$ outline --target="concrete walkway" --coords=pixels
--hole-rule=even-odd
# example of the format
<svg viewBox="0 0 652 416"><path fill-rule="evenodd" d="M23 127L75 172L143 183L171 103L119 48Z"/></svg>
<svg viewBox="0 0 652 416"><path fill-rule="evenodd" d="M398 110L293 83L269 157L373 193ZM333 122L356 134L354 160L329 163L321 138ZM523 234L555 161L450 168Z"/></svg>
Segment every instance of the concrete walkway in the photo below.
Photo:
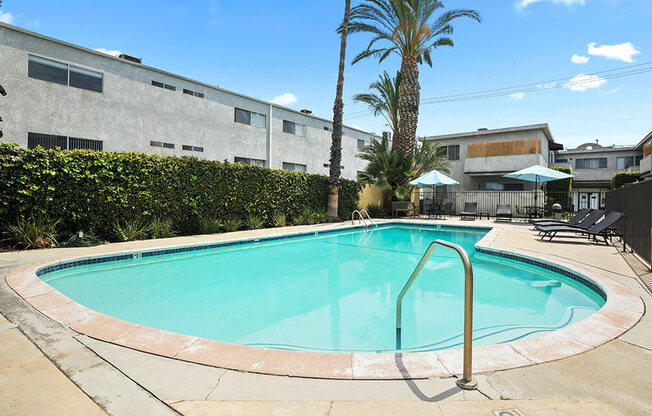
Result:
<svg viewBox="0 0 652 416"><path fill-rule="evenodd" d="M0 283L0 311L12 320L71 380L107 412L112 415L179 414L197 415L212 414L325 414L396 414L491 415L498 410L518 408L523 415L613 415L615 409L626 415L652 414L652 383L646 373L652 364L652 320L648 314L633 328L615 340L589 352L561 360L529 367L478 375L479 390L468 392L456 387L454 378L411 381L345 381L304 379L235 372L155 356L91 339L56 324L34 310L13 292L2 279ZM628 286L650 306L652 299L632 270L613 247L598 246L574 237L551 243L541 242L527 226L476 221L466 224L502 227L502 232L495 242L496 247L552 256L562 261L590 268L595 272ZM0 276L16 267L69 253L73 250L80 255L94 255L116 249L114 245L82 249L62 249L14 253L0 253ZM230 237L218 235L118 244L124 250L166 245L199 243ZM279 230L237 233L243 237L273 233ZM31 397L34 390L20 389L14 394ZM302 228L316 229L323 226L292 227L293 232ZM442 224L459 224L458 220L446 220Z"/></svg>

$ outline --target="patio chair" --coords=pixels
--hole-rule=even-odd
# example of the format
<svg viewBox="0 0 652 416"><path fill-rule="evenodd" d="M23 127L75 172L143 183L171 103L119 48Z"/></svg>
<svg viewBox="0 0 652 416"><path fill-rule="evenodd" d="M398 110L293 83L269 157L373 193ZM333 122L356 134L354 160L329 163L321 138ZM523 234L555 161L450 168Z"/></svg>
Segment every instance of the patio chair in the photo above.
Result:
<svg viewBox="0 0 652 416"><path fill-rule="evenodd" d="M474 220L475 220L478 214L477 202L465 202L465 204L464 208L462 212L460 212L460 219L464 219L466 217L471 217L473 221Z"/></svg>
<svg viewBox="0 0 652 416"><path fill-rule="evenodd" d="M528 219L528 216L526 212L521 211L521 210L518 205L515 206L516 212L516 218L522 222L523 222Z"/></svg>
<svg viewBox="0 0 652 416"><path fill-rule="evenodd" d="M442 211L444 215L448 215L450 216L455 214L452 209L453 207L453 203L451 202L446 202L443 207L442 210Z"/></svg>
<svg viewBox="0 0 652 416"><path fill-rule="evenodd" d="M400 213L404 212L408 215L413 215L413 216L417 214L417 210L413 202L409 201L392 201L392 216L396 217Z"/></svg>
<svg viewBox="0 0 652 416"><path fill-rule="evenodd" d="M512 214L511 205L509 204L498 204L496 210L496 220L501 219L508 219L511 223L512 219Z"/></svg>
<svg viewBox="0 0 652 416"><path fill-rule="evenodd" d="M557 225L555 224L564 225L576 225L590 213L592 209L587 208L580 210L577 214L567 221L558 220L550 219L531 219L530 222L535 225Z"/></svg>
<svg viewBox="0 0 652 416"><path fill-rule="evenodd" d="M610 228L621 219L625 214L621 212L613 211L606 214L602 220L586 229L572 226L556 226L542 227L543 235L542 240L546 237L548 237L548 243L560 232L569 232L585 234L592 238L597 242L597 237L602 237L606 245L609 245L609 240L615 236L622 236L622 234L618 233Z"/></svg>
<svg viewBox="0 0 652 416"><path fill-rule="evenodd" d="M587 216L574 225L561 224L555 223L540 223L534 225L535 229L542 233L544 228L550 227L561 226L570 226L583 229L587 229L595 224L606 212L602 210L595 210L590 212Z"/></svg>

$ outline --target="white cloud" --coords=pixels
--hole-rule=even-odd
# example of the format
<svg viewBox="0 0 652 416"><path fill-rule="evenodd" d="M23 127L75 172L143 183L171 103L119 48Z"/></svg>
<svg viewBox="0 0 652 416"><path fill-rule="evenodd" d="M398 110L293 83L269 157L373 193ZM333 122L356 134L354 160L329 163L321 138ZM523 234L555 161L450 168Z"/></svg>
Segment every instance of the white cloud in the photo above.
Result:
<svg viewBox="0 0 652 416"><path fill-rule="evenodd" d="M118 56L122 53L121 52L120 50L110 50L103 48L97 48L93 50L113 56Z"/></svg>
<svg viewBox="0 0 652 416"><path fill-rule="evenodd" d="M355 125L351 126L353 128L359 130L363 130L360 126L353 124Z"/></svg>
<svg viewBox="0 0 652 416"><path fill-rule="evenodd" d="M607 81L599 76L593 75L578 74L563 86L573 91L580 92L584 92L591 89L595 89L600 87L606 83Z"/></svg>
<svg viewBox="0 0 652 416"><path fill-rule="evenodd" d="M14 24L15 19L15 15L13 13L9 12L4 12L0 11L0 22L6 23L9 24Z"/></svg>
<svg viewBox="0 0 652 416"><path fill-rule="evenodd" d="M283 94L275 96L272 100L273 103L280 105L287 106L295 103L299 100L298 99L294 94L288 92Z"/></svg>
<svg viewBox="0 0 652 416"><path fill-rule="evenodd" d="M571 59L571 62L577 64L585 64L589 62L590 58L586 56L575 54L574 54Z"/></svg>
<svg viewBox="0 0 652 416"><path fill-rule="evenodd" d="M557 83L555 82L551 82L553 83L545 84L538 84L537 87L539 89L549 89L553 88L557 86Z"/></svg>
<svg viewBox="0 0 652 416"><path fill-rule="evenodd" d="M510 98L516 101L522 100L523 99L525 94L521 92L517 93L513 93L509 95Z"/></svg>
<svg viewBox="0 0 652 416"><path fill-rule="evenodd" d="M546 1L552 2L554 4L562 4L566 6L572 6L577 4L580 5L585 5L585 0L519 0L515 6L518 9L526 9L529 5Z"/></svg>
<svg viewBox="0 0 652 416"><path fill-rule="evenodd" d="M611 95L621 91L621 87L616 87L618 88L614 88L604 93L604 95Z"/></svg>
<svg viewBox="0 0 652 416"><path fill-rule="evenodd" d="M40 19L36 19L36 20L30 23L28 23L24 26L27 28L38 28L40 25Z"/></svg>
<svg viewBox="0 0 652 416"><path fill-rule="evenodd" d="M601 56L611 60L618 60L630 63L634 62L633 56L640 54L640 51L635 48L631 42L621 43L623 44L607 45L596 46L598 45L594 42L589 44L588 45L588 54L595 56Z"/></svg>

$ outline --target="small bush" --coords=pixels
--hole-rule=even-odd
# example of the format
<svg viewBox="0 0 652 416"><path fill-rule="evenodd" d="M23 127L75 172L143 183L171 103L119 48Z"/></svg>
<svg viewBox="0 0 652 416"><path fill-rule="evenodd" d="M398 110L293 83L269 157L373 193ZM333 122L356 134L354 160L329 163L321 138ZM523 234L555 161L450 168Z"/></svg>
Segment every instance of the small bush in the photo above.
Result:
<svg viewBox="0 0 652 416"><path fill-rule="evenodd" d="M154 218L150 224L149 229L152 238L166 238L175 237L176 233L173 228L172 220L159 218Z"/></svg>
<svg viewBox="0 0 652 416"><path fill-rule="evenodd" d="M273 223L275 227L285 227L287 224L287 219L285 214L281 213L275 213L273 217Z"/></svg>
<svg viewBox="0 0 652 416"><path fill-rule="evenodd" d="M384 218L388 216L387 210L379 203L372 203L368 205L366 209L368 213L371 218Z"/></svg>
<svg viewBox="0 0 652 416"><path fill-rule="evenodd" d="M118 241L122 242L129 241L133 241L146 238L147 234L148 228L143 222L137 219L132 220L126 220L122 223L118 222L114 223L113 227L113 231L114 235Z"/></svg>
<svg viewBox="0 0 652 416"><path fill-rule="evenodd" d="M34 248L34 249L51 247L57 245L57 234L56 230L59 220L51 220L46 216L31 216L29 219L19 218L16 224L7 226L10 238L16 245L25 248Z"/></svg>
<svg viewBox="0 0 652 416"><path fill-rule="evenodd" d="M617 173L612 176L611 183L611 190L617 189L625 185L625 184L638 182L640 179L640 172L620 172L622 173Z"/></svg>
<svg viewBox="0 0 652 416"><path fill-rule="evenodd" d="M243 223L242 219L237 218L233 218L229 220L227 220L224 224L224 228L226 232L233 232L237 231L242 227Z"/></svg>
<svg viewBox="0 0 652 416"><path fill-rule="evenodd" d="M328 222L329 217L326 211L318 211L313 213L313 223L319 224L320 223L324 223Z"/></svg>
<svg viewBox="0 0 652 416"><path fill-rule="evenodd" d="M78 232L74 234L66 241L65 246L72 247L86 247L98 245L102 243L101 239L96 236L95 232L92 229L86 232L82 232L81 237Z"/></svg>
<svg viewBox="0 0 652 416"><path fill-rule="evenodd" d="M212 216L205 215L199 217L199 230L201 234L213 234L221 232L223 228L223 225L219 218Z"/></svg>
<svg viewBox="0 0 652 416"><path fill-rule="evenodd" d="M262 228L264 225L264 221L263 219L259 217L254 215L250 215L247 220L247 225L249 230L254 230Z"/></svg>
<svg viewBox="0 0 652 416"><path fill-rule="evenodd" d="M314 224L315 220L315 212L311 209L308 207L304 207L300 214L294 219L294 223L298 225L307 225Z"/></svg>

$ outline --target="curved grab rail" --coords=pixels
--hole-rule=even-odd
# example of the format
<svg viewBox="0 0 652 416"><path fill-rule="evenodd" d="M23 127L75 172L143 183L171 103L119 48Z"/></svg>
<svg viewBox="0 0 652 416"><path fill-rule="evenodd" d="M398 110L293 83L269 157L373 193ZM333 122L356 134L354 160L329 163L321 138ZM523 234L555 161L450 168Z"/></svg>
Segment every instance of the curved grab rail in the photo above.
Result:
<svg viewBox="0 0 652 416"><path fill-rule="evenodd" d="M367 223L362 214L359 210L356 210L352 212L351 220L353 226L355 223L355 214L358 213L359 218L362 223L363 223L364 227L367 227Z"/></svg>
<svg viewBox="0 0 652 416"><path fill-rule="evenodd" d="M458 253L464 265L465 273L465 298L464 321L464 342L463 365L463 377L456 382L458 386L465 389L473 389L477 388L477 381L472 378L472 334L473 330L472 323L473 299L473 272L470 260L466 252L461 246L442 240L436 240L431 243L403 288L397 299L396 314L396 348L400 351L401 343L402 303L404 297L416 278L425 266L437 245L441 245L454 250Z"/></svg>
<svg viewBox="0 0 652 416"><path fill-rule="evenodd" d="M366 214L367 218L372 226L374 224L371 217L366 209L363 209L359 211L361 216L363 215L361 214Z"/></svg>

